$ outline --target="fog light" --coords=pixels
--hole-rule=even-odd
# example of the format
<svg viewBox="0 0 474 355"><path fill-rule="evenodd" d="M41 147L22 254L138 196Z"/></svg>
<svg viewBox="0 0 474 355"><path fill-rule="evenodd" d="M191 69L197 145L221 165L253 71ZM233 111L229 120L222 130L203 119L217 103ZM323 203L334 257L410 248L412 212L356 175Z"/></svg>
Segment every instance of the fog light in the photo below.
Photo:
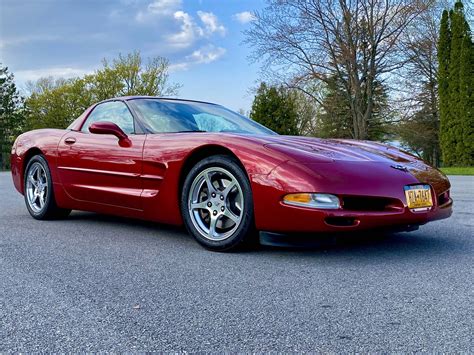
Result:
<svg viewBox="0 0 474 355"><path fill-rule="evenodd" d="M285 204L297 206L314 208L323 209L338 209L340 206L340 202L338 197L334 195L330 194L312 193L297 193L295 194L289 194L284 196L283 201Z"/></svg>

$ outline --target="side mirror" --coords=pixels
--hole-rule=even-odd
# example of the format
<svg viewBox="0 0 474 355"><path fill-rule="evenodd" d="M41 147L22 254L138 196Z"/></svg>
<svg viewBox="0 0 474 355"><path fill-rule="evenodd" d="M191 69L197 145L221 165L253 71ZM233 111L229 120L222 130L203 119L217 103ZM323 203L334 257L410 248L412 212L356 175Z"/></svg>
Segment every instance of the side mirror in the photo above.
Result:
<svg viewBox="0 0 474 355"><path fill-rule="evenodd" d="M89 126L89 131L94 134L110 134L116 136L119 140L119 145L124 147L130 146L130 141L127 136L119 126L112 122L106 121L101 121L93 123Z"/></svg>

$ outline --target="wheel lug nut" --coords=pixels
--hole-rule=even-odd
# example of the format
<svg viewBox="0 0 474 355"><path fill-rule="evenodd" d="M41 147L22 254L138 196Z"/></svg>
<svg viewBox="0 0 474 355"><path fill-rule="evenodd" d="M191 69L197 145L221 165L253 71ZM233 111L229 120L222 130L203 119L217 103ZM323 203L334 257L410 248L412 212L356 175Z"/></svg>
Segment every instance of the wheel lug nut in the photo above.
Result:
<svg viewBox="0 0 474 355"><path fill-rule="evenodd" d="M220 199L223 200L224 200L224 196L222 195L220 195Z"/></svg>
<svg viewBox="0 0 474 355"><path fill-rule="evenodd" d="M225 208L223 205L221 208L222 213L223 211L224 213Z"/></svg>
<svg viewBox="0 0 474 355"><path fill-rule="evenodd" d="M216 193L212 193L211 195L212 197L216 197Z"/></svg>
<svg viewBox="0 0 474 355"><path fill-rule="evenodd" d="M207 204L208 207L211 207L212 205L211 201L210 203L209 201Z"/></svg>
<svg viewBox="0 0 474 355"><path fill-rule="evenodd" d="M217 216L217 211L215 209L213 212L214 217L216 214Z"/></svg>

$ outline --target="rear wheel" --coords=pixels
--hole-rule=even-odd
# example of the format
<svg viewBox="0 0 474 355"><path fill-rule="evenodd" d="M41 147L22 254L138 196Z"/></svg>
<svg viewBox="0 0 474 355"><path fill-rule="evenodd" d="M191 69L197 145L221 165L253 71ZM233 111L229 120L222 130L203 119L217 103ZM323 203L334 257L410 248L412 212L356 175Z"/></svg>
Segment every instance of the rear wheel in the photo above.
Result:
<svg viewBox="0 0 474 355"><path fill-rule="evenodd" d="M31 216L38 220L65 218L70 214L71 210L59 208L56 204L54 197L53 186L51 175L47 161L42 155L36 155L31 158L28 163L25 171L24 186L24 197L27 208Z"/></svg>
<svg viewBox="0 0 474 355"><path fill-rule="evenodd" d="M184 221L188 230L200 244L209 249L217 251L226 251L245 244L252 238L253 222L253 202L250 184L246 175L232 156L217 155L204 159L193 167L185 180L181 200L181 209Z"/></svg>

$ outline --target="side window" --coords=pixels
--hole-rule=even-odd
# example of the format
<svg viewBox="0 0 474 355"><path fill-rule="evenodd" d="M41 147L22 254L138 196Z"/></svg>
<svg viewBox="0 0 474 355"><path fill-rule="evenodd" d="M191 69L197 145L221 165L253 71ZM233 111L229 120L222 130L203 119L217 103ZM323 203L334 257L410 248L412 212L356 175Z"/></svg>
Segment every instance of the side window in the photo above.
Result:
<svg viewBox="0 0 474 355"><path fill-rule="evenodd" d="M112 122L116 124L127 134L131 134L135 133L133 116L131 114L127 106L123 102L117 101L113 101L107 102L97 105L94 109L89 115L81 130L85 132L89 133L89 126L93 123L101 121L107 121Z"/></svg>

